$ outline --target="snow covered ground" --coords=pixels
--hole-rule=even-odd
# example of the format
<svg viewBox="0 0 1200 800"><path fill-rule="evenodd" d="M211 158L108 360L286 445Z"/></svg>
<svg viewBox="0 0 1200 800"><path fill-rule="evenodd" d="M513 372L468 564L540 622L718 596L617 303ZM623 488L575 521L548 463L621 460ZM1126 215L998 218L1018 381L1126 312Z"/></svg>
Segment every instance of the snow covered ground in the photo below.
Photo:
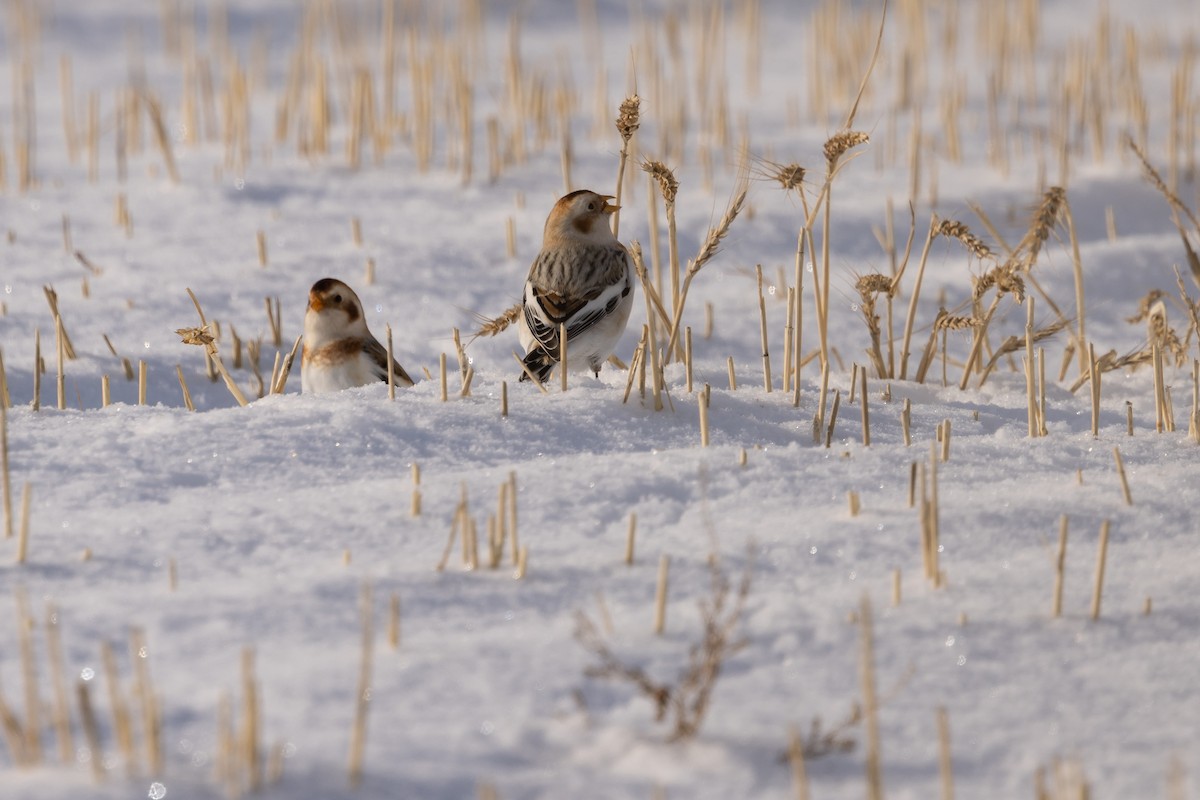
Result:
<svg viewBox="0 0 1200 800"><path fill-rule="evenodd" d="M1200 22L1189 0L1161 1L1149 15L1129 3L1033 2L1034 31L1008 37L994 11L934 3L896 4L855 127L872 135L832 185L831 386L842 394L831 448L813 442L820 362L805 365L799 409L781 388L783 324L803 203L765 176L776 162L804 164L810 201L821 186L824 141L839 129L849 101L838 94L821 115L814 84L835 93L840 52L857 89L879 21L877 4L839 3L845 38L821 37L829 5L761 0L759 23L730 7L719 20L680 4L610 2L397 6L396 123L380 164L366 139L357 170L345 157L353 64L365 65L383 109L379 3L307 5L329 69L330 152L309 157L274 132L306 11L282 0L227 3L227 23L215 5L11 2L0 22L4 189L0 196L0 344L12 403L6 424L15 522L24 485L32 487L27 560L16 564L16 538L0 542L0 591L15 606L0 626L0 694L13 724L29 727L28 690L36 691L42 758L23 765L12 725L0 751L0 798L221 798L246 790L221 779L220 706L242 726L244 651L253 648L261 761L283 760L258 796L285 798L794 798L788 728L837 727L862 700L860 603L872 603L882 785L888 798L930 798L940 791L937 709L946 710L957 798L1035 797L1035 775L1085 774L1094 798L1193 797L1200 768L1200 606L1196 552L1199 448L1188 437L1195 331L1183 367L1166 366L1178 430L1157 434L1150 367L1104 374L1098 437L1077 362L1057 381L1068 334L1047 339L1046 437L1028 438L1024 375L1003 360L982 387L957 388L971 333L951 332L947 387L938 358L925 383L870 377L870 446L864 446L860 397L849 403L851 362L868 363L856 277L891 269L879 240L891 198L898 249L908 234L914 125L922 126L914 253L896 302L899 335L930 214L961 220L1002 254L969 205L977 202L1010 245L1020 240L1045 188L1064 177L1054 134L1062 86L1080 80L1066 185L1083 267L1087 333L1098 354L1142 349L1147 326L1127 322L1149 289L1165 291L1170 325L1186 335L1173 266L1196 294L1167 204L1118 137L1139 128L1129 109L1144 100L1147 156L1167 176L1171 115L1179 119L1177 194L1195 210ZM518 378L513 330L469 344L474 380L463 398L452 337L516 301L550 206L564 190L556 90L571 87L571 186L613 191L620 142L611 124L633 63L644 102L638 154L677 169L680 258L693 257L737 186L740 146L754 154L748 206L692 285L683 321L694 328L695 383L711 385L710 446L701 447L697 393L688 394L682 365L667 366L668 409L656 411L614 366L544 395ZM302 397L297 365L284 392L239 406L174 330L199 324L187 288L222 326L221 353L231 361L230 324L245 341L263 337L263 371L276 358L263 299L280 298L283 351L300 334L308 286L329 274L357 288L376 336L392 325L398 358L418 382L389 403L386 385ZM577 611L589 616L621 660L668 684L682 671L701 632L714 552L730 581L752 575L743 616L698 736L672 743L649 698L629 684L586 676L597 659L576 640ZM250 153L243 166L187 123L188 92L207 119L197 57L172 54L167 10L179 8L212 72L214 134L221 133L234 55L247 78ZM463 493L481 534L511 478L528 569L464 569L458 544L437 571ZM939 237L931 247L916 319L911 377L940 305L969 315L970 277L985 270L955 242ZM547 136L531 120L527 156L488 180L488 119L511 134L510 35L519 43L524 92L545 89ZM950 460L937 464L942 587L922 578L919 512L908 504L912 463L925 463L942 421L951 421ZM807 759L812 798L864 797L867 735L860 722L842 733L855 747ZM117 97L135 82L159 99L180 181L171 180L144 106L122 181ZM360 604L365 585L373 594L373 640L361 785L352 790L347 773L363 655ZM1075 325L1075 287L1069 238L1058 225L1032 273ZM470 52L475 170L464 183L449 82L451 53ZM412 47L439 76L432 165L418 168ZM71 55L73 113L82 132L90 92L98 98L96 180L90 180L86 147L70 159L60 81L62 55ZM162 767L149 765L135 691L137 668L147 668L161 716ZM649 248L646 178L636 170L624 189L620 236ZM42 287L52 286L78 358L66 362L66 410L56 409L54 323ZM51 630L60 635L73 738L64 764L51 720L56 703ZM102 653L109 642L133 721L135 757L121 750ZM20 64L32 64L36 185L20 190L17 148L29 106ZM774 382L764 392L755 265L763 265ZM688 136L683 153L663 153L671 101L655 88L684 96ZM1050 617L1060 517L1069 517L1062 618ZM1024 331L1025 307L1005 298L993 323L992 344ZM1110 523L1100 619L1089 618L1100 528ZM665 632L652 632L660 555L671 557ZM87 744L75 685L89 686L101 750ZM810 271L804 289L803 352L818 346ZM641 294L617 355L629 363L646 316ZM121 357L146 362L148 406L122 373ZM903 54L915 52L914 98L903 106ZM47 369L33 410L35 330ZM703 118L727 101L727 142ZM391 598L400 601L398 648L386 636ZM1124 501L1113 448L1120 447L1133 504ZM636 514L636 561L623 563L631 514ZM440 399L439 355L448 355L450 399ZM185 409L175 367L181 365L198 411ZM412 515L413 465L420 466L421 515ZM948 113L956 122L960 160L950 158ZM22 638L31 643L34 680L23 673ZM993 104L1008 156L995 156ZM101 376L108 374L114 403L101 409ZM251 398L257 382L244 368L234 373ZM902 602L892 605L894 570L901 571ZM132 226L114 224L120 194ZM1038 326L1055 319L1039 295ZM911 447L900 421L911 400Z"/></svg>

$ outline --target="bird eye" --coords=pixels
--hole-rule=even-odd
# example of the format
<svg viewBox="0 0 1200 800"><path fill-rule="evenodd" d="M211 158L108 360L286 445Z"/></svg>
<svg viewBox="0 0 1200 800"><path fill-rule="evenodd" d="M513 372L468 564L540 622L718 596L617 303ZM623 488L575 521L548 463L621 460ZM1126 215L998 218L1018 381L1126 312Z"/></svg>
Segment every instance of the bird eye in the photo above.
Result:
<svg viewBox="0 0 1200 800"><path fill-rule="evenodd" d="M342 301L342 296L339 294L335 294L333 298L333 302L336 304L340 304Z"/></svg>
<svg viewBox="0 0 1200 800"><path fill-rule="evenodd" d="M596 210L596 206L595 202L589 202L587 206L587 210L590 211L594 211Z"/></svg>

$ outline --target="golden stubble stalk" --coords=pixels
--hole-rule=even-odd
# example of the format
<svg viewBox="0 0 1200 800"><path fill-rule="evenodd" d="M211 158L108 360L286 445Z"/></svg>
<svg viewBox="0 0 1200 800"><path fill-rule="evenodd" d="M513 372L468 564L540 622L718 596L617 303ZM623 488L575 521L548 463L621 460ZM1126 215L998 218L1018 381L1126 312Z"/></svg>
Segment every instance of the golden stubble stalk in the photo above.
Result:
<svg viewBox="0 0 1200 800"><path fill-rule="evenodd" d="M4 398L0 396L0 475L2 479L4 527L4 539L12 538L14 532L13 521L11 478L8 448L7 409Z"/></svg>
<svg viewBox="0 0 1200 800"><path fill-rule="evenodd" d="M640 126L640 109L641 99L636 93L625 99L619 106L619 112L615 124L622 141L622 145L619 155L615 198L617 209L612 216L613 235L619 237L620 209L625 172L630 150L630 143L633 136Z"/></svg>
<svg viewBox="0 0 1200 800"><path fill-rule="evenodd" d="M743 209L748 191L744 176L739 182L739 187L718 224L710 230L698 254L689 266L681 287L677 304L675 306L668 342L664 352L668 360L674 356L677 347L680 324L688 291L692 281L700 271L719 251L720 243L727 235L731 226Z"/></svg>
<svg viewBox="0 0 1200 800"><path fill-rule="evenodd" d="M644 161L641 168L650 175L657 183L664 202L668 239L668 268L671 290L670 307L673 318L679 303L679 264L676 217L675 209L679 183L674 174L666 165L658 161Z"/></svg>
<svg viewBox="0 0 1200 800"><path fill-rule="evenodd" d="M661 411L664 407L662 396L663 387L661 361L659 354L654 313L657 297L644 264L643 252L639 242L632 241L629 248L631 259L642 286L646 304L648 323L646 327L646 346L641 352L642 364L648 353L650 360L652 391L655 411ZM633 372L631 364L630 374L632 378Z"/></svg>
<svg viewBox="0 0 1200 800"><path fill-rule="evenodd" d="M995 288L995 293L979 324L975 327L971 350L964 366L959 388L965 389L980 357L988 326L993 318L1005 294L1012 294L1018 303L1023 303L1025 298L1024 280L1019 273L1020 262L1010 260L986 273L975 280L973 299L977 303L989 289Z"/></svg>
<svg viewBox="0 0 1200 800"><path fill-rule="evenodd" d="M830 273L830 232L831 228L830 205L832 184L840 169L852 159L843 160L843 156L859 145L869 141L868 134L848 129L854 114L853 108L844 129L827 140L824 146L826 162L826 175L820 191L804 225L807 238L811 243L817 215L823 211L821 246L821 266L813 272L813 289L819 339L822 370L822 388L818 401L818 410L815 416L814 429L818 434L824 428L828 398L827 387L831 365L829 360L828 317Z"/></svg>
<svg viewBox="0 0 1200 800"><path fill-rule="evenodd" d="M248 405L248 401L226 368L221 358L216 345L215 339L209 331L209 326L198 300L192 290L188 287L187 291L193 302L201 321L200 327L176 329L176 333L180 335L184 344L203 346L236 401L243 407Z"/></svg>
<svg viewBox="0 0 1200 800"><path fill-rule="evenodd" d="M369 583L365 583L362 588L360 602L360 613L362 624L361 656L349 757L348 776L351 788L356 788L361 784L367 731L367 717L370 705L370 685L371 679L374 633L373 592Z"/></svg>

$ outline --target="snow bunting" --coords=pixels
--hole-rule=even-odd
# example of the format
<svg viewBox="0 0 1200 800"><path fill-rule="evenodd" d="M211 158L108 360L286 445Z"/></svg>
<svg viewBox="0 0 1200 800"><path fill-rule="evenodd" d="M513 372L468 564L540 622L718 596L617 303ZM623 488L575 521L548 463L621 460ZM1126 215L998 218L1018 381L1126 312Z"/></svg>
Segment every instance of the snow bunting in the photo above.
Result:
<svg viewBox="0 0 1200 800"><path fill-rule="evenodd" d="M519 320L519 338L526 352L523 364L540 380L545 381L560 358L559 324L566 324L569 368L591 370L597 377L604 361L610 356L627 323L633 303L633 272L628 253L611 231L608 217L619 207L608 202L612 197L581 189L558 199L545 224L542 248L532 265L524 288L523 312Z"/></svg>
<svg viewBox="0 0 1200 800"><path fill-rule="evenodd" d="M387 380L387 351L369 331L365 321L361 302L353 290L342 281L325 277L313 285L310 291L304 326L304 340L301 373L302 393L335 391ZM413 386L413 381L397 361L393 360L395 385L404 387Z"/></svg>

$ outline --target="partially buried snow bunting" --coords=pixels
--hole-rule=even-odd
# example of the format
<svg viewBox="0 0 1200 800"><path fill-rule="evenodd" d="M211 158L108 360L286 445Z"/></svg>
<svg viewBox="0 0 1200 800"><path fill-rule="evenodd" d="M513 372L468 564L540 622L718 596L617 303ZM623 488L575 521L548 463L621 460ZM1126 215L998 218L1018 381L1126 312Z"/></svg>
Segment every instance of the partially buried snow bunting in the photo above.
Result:
<svg viewBox="0 0 1200 800"><path fill-rule="evenodd" d="M313 285L310 291L305 318L301 377L302 393L329 392L387 380L387 351L370 332L365 322L362 304L353 290L343 282L332 278L324 278ZM393 361L394 381L397 386L413 386L413 381L397 361Z"/></svg>

